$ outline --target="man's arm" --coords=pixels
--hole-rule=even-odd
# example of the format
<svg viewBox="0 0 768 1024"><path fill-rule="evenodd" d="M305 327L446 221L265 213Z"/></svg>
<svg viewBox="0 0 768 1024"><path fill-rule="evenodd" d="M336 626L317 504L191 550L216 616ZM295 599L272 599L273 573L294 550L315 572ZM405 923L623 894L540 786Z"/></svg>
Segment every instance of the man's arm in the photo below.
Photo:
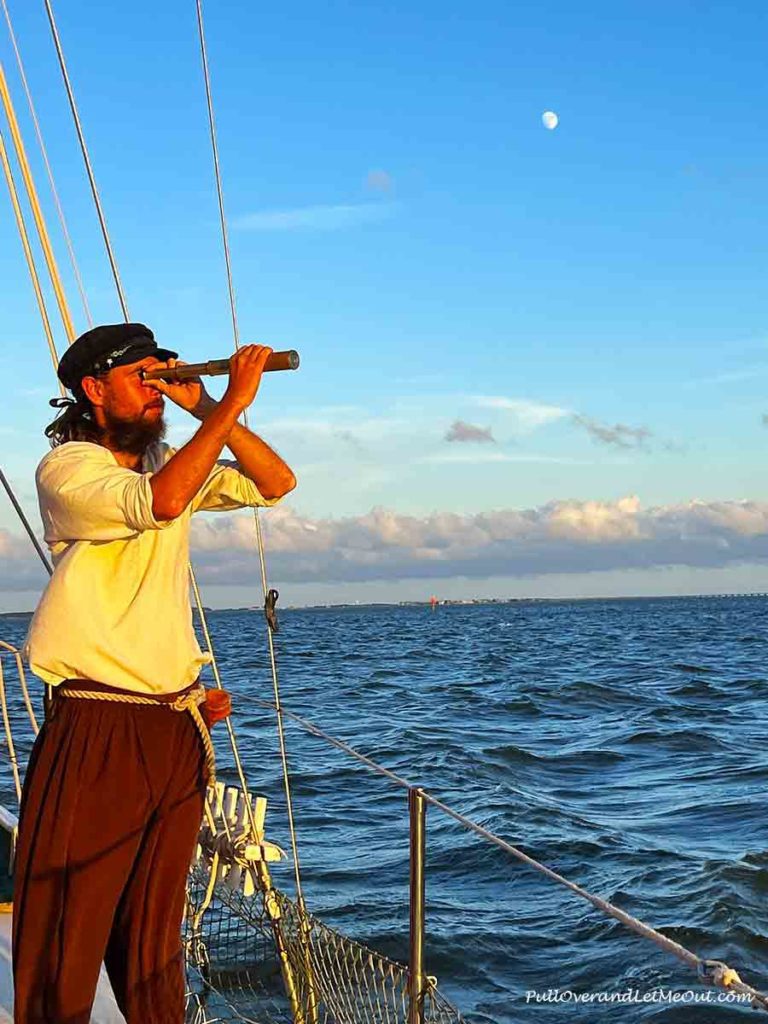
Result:
<svg viewBox="0 0 768 1024"><path fill-rule="evenodd" d="M296 479L291 469L277 453L260 437L239 423L235 422L225 443L233 453L243 474L253 481L264 498L273 499L282 497L296 486ZM215 416L221 404L206 395L206 400L202 401L193 414L207 424L210 417Z"/></svg>
<svg viewBox="0 0 768 1024"><path fill-rule="evenodd" d="M153 496L152 508L155 518L159 520L175 519L182 514L203 485L220 455L240 412L234 403L223 400L205 421L192 438L169 459L152 477L150 483Z"/></svg>
<svg viewBox="0 0 768 1024"><path fill-rule="evenodd" d="M187 385L182 388L162 381L152 382L157 389L202 420L202 424L195 434L151 479L153 498L153 513L157 519L174 519L187 508L207 479L226 444L231 447L244 472L256 485L266 499L280 497L295 485L295 479L289 468L263 441L237 423L238 417L252 402L258 389L264 365L272 349L259 346L247 346L232 357L229 384L222 400L218 403L200 391L193 396L193 389ZM190 407L193 397L198 400Z"/></svg>

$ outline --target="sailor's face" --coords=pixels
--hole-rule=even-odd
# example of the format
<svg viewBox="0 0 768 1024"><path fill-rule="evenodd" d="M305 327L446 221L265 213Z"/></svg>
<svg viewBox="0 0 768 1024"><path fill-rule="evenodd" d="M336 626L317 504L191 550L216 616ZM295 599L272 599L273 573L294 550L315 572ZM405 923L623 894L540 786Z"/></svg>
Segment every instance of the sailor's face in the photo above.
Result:
<svg viewBox="0 0 768 1024"><path fill-rule="evenodd" d="M164 398L151 381L144 381L142 374L144 369L158 364L157 358L147 357L137 362L114 368L104 377L103 404L104 411L107 416L125 423L132 422L153 422L162 418L164 410Z"/></svg>

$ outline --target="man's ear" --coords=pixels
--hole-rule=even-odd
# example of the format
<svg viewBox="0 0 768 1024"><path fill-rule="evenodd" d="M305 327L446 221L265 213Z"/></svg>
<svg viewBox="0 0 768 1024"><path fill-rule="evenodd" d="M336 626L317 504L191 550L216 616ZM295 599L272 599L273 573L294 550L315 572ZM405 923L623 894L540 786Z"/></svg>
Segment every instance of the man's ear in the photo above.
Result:
<svg viewBox="0 0 768 1024"><path fill-rule="evenodd" d="M81 383L81 388L93 407L104 405L104 380L93 376L87 376L82 378Z"/></svg>

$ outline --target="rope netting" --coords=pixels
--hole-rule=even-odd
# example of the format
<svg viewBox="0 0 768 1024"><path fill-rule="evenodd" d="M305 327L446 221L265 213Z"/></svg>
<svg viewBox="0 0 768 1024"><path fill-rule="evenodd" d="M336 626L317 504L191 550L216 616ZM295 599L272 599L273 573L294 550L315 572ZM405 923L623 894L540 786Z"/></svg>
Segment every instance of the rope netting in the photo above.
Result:
<svg viewBox="0 0 768 1024"><path fill-rule="evenodd" d="M260 1024L289 1024L297 1018L309 1024L407 1024L409 1011L407 968L332 928L299 907L298 903L277 889L246 896L222 883L216 885L214 897L197 930L192 927L193 913L187 917L185 936L189 984L188 1021L256 1021ZM461 1024L461 1016L430 982L424 1001L423 1020L426 1024ZM294 1018L284 988L283 977L272 934L276 915L296 990L299 1011ZM208 882L207 871L197 864L190 875L190 911L204 896ZM272 914L267 910L272 900Z"/></svg>

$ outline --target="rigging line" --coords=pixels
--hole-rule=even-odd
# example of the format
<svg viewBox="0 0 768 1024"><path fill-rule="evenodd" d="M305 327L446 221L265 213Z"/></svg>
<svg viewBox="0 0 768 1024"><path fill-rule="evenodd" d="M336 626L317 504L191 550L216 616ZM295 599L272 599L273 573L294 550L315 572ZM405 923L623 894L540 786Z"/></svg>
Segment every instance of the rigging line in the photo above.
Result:
<svg viewBox="0 0 768 1024"><path fill-rule="evenodd" d="M220 220L221 233L225 262L234 342L236 350L240 347L239 332L222 183L211 85L202 7L202 0L196 0L197 24L204 78L210 137ZM298 903L302 909L304 904L297 839L296 835L284 732L281 718L278 713L277 719L278 735L288 818ZM254 508L254 519L261 570L263 594L267 594L268 588L262 530L258 512ZM280 705L279 682L272 633L268 626L267 633L271 669L276 705ZM248 426L247 412L243 412L244 425Z"/></svg>
<svg viewBox="0 0 768 1024"><path fill-rule="evenodd" d="M28 535L34 547L49 575L53 575L53 570L39 542L4 473L0 467L0 483L4 488Z"/></svg>
<svg viewBox="0 0 768 1024"><path fill-rule="evenodd" d="M2 164L14 212L16 222L43 325L51 357L55 368L59 362L50 321L36 266L34 257L24 219L3 134L0 131L0 160ZM64 396L66 392L62 384L58 382L60 394Z"/></svg>
<svg viewBox="0 0 768 1024"><path fill-rule="evenodd" d="M21 80L23 85L36 135L43 159L62 231L89 328L93 326L93 321L78 263L55 181L32 96L13 26L7 0L1 0L4 13Z"/></svg>
<svg viewBox="0 0 768 1024"><path fill-rule="evenodd" d="M301 880L299 857L287 756L287 747L281 712L281 700L276 657L272 629L267 625L268 647L272 674L275 709L282 768L285 797L294 866L294 874L297 891L297 901L303 912L304 902ZM267 595L268 587L264 547L260 518L254 508L254 520L256 532L263 591Z"/></svg>
<svg viewBox="0 0 768 1024"><path fill-rule="evenodd" d="M703 981L749 996L756 1007L768 1011L768 995L741 981L733 970L718 961L706 960L610 902L592 893L553 870L428 792L420 789L425 801L477 835L591 903L595 907L641 936L648 939L695 970ZM414 788L407 780L362 754L346 742L332 736L302 717L284 708L280 709L270 702L248 695L241 695L244 699L261 706L268 707L293 720L312 735L325 740L398 785L409 790Z"/></svg>
<svg viewBox="0 0 768 1024"><path fill-rule="evenodd" d="M2 660L0 658L0 705L2 709L2 718L9 758L11 764L17 799L17 804L20 808L22 797L22 788L17 756L15 749L9 715Z"/></svg>
<svg viewBox="0 0 768 1024"><path fill-rule="evenodd" d="M14 658L24 701L26 708L35 736L40 732L39 727L30 698L22 657L18 649L6 642L0 640L0 659L5 652L10 653Z"/></svg>
<svg viewBox="0 0 768 1024"><path fill-rule="evenodd" d="M221 175L211 87L202 9L202 0L196 0L198 31L205 85L209 127L216 184L222 238L226 269L234 342L236 351L240 346L239 333L229 244Z"/></svg>
<svg viewBox="0 0 768 1024"><path fill-rule="evenodd" d="M75 330L61 280L27 157L3 67L0 62L0 98L5 111L12 139L24 182L27 194L61 317L69 341L75 338Z"/></svg>
<svg viewBox="0 0 768 1024"><path fill-rule="evenodd" d="M51 0L44 0L45 6L62 75L82 154L108 257L122 312L126 323L130 319L126 300L108 230L105 217L79 115L53 11Z"/></svg>

